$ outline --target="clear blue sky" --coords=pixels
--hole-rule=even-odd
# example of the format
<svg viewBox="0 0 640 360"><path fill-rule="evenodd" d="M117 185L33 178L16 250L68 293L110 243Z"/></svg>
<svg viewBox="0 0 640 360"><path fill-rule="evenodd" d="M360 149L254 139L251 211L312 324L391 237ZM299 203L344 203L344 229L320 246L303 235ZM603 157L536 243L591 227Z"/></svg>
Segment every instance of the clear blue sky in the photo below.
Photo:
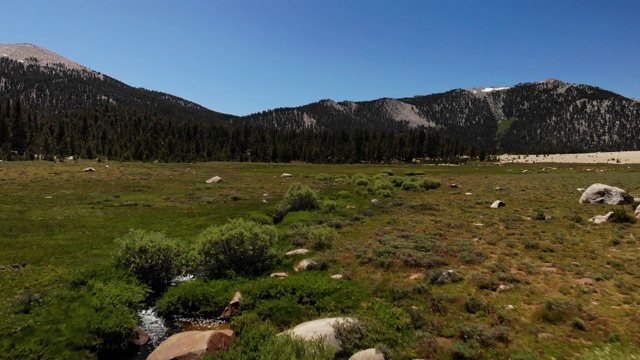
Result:
<svg viewBox="0 0 640 360"><path fill-rule="evenodd" d="M38 0L32 1L0 0L0 43L34 43L133 86L165 92L191 100L213 110L239 115L280 107L297 106L328 98L336 100L369 100L385 97L406 97L479 86L505 86L553 78L598 86L629 97L640 98L640 1L634 0L350 0Z"/></svg>

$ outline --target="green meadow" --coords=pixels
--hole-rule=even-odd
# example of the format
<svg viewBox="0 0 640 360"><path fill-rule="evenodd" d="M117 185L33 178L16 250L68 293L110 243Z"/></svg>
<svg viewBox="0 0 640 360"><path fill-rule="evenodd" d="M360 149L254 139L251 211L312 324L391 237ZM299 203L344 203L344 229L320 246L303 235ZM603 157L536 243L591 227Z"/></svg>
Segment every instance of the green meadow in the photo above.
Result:
<svg viewBox="0 0 640 360"><path fill-rule="evenodd" d="M580 189L597 182L619 187L640 198L640 165L522 164L468 164L463 166L216 163L181 164L79 161L53 162L0 162L0 358L105 358L129 345L121 335L131 330L137 310L155 305L166 315L216 317L236 290L244 294L243 304L231 323L247 359L251 357L250 337L264 336L273 347L274 334L304 321L331 316L348 316L363 319L360 326L343 334L344 351L327 356L345 359L358 350L376 346L395 359L509 359L630 359L640 355L640 242L640 227L630 219L595 225L587 219L615 210L633 216L634 206L579 205ZM183 255L190 252L199 235L212 226L221 227L239 218L274 227L278 237L272 249L280 256L274 267L255 276L232 274L189 282L158 291L151 290L113 260L118 241L134 230L162 233L177 243ZM293 183L306 185L318 194L321 206L315 211L289 211L278 219L278 206ZM316 260L316 268L296 273L292 268L305 257ZM287 257L283 253L304 246L310 254ZM273 272L288 272L286 280L268 277ZM224 181L210 184L204 182L217 174ZM439 278L450 269L455 275L445 282ZM496 199L507 205L497 209L489 208ZM239 347L227 358L243 358ZM330 279L333 274L343 274L342 280ZM96 172L82 172L91 165ZM292 179L279 176L291 172ZM248 331L254 326L265 331Z"/></svg>

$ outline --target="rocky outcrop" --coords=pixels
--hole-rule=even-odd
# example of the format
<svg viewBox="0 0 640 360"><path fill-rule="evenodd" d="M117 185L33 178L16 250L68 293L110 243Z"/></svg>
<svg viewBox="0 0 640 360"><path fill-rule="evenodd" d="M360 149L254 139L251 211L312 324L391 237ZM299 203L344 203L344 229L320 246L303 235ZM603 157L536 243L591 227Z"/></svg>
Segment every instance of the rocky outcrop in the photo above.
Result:
<svg viewBox="0 0 640 360"><path fill-rule="evenodd" d="M348 317L336 317L332 318L324 318L306 322L300 324L291 329L284 331L278 335L288 335L288 336L301 338L307 340L323 339L328 345L337 349L340 349L340 343L335 330L336 326L340 326L358 323L357 319Z"/></svg>
<svg viewBox="0 0 640 360"><path fill-rule="evenodd" d="M633 197L620 188L598 183L596 183L588 187L583 193L579 200L579 203L602 204L617 205L633 203Z"/></svg>
<svg viewBox="0 0 640 360"><path fill-rule="evenodd" d="M188 331L176 334L170 337L159 345L149 356L146 360L196 360L201 359L206 354L216 354L220 352L228 350L233 340L234 335L232 330L210 330L206 331Z"/></svg>

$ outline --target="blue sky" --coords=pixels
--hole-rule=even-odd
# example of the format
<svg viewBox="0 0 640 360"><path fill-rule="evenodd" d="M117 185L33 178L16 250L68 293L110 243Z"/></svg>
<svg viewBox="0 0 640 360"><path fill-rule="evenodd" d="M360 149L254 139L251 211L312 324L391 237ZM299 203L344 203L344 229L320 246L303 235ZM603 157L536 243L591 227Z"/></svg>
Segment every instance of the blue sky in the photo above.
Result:
<svg viewBox="0 0 640 360"><path fill-rule="evenodd" d="M640 98L640 1L634 0L386 0L173 0L95 0L17 1L0 0L0 43L34 43L133 86L165 92L193 101L213 110L240 115L281 107L298 106L324 99L361 101L387 97L407 97L470 87L514 85L554 77L568 82L595 85L629 97Z"/></svg>

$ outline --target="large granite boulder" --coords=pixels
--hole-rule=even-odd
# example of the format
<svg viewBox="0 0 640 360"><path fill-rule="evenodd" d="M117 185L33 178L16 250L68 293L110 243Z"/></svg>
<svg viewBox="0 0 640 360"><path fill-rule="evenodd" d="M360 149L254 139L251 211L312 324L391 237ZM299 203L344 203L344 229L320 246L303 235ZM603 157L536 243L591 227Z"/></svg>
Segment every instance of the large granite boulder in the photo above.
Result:
<svg viewBox="0 0 640 360"><path fill-rule="evenodd" d="M615 205L630 204L634 201L633 197L620 188L598 183L596 183L588 187L583 193L579 200L579 203L603 204Z"/></svg>
<svg viewBox="0 0 640 360"><path fill-rule="evenodd" d="M209 330L207 331L187 331L176 334L170 337L159 345L149 356L146 360L199 360L206 354L216 354L220 352L228 350L232 342L234 335L233 330Z"/></svg>
<svg viewBox="0 0 640 360"><path fill-rule="evenodd" d="M305 340L313 340L322 338L328 345L340 350L340 343L337 337L335 327L343 325L356 324L358 323L357 319L346 317L334 317L332 318L324 318L306 322L300 324L291 329L284 331L278 335L288 335L288 336L301 338Z"/></svg>

